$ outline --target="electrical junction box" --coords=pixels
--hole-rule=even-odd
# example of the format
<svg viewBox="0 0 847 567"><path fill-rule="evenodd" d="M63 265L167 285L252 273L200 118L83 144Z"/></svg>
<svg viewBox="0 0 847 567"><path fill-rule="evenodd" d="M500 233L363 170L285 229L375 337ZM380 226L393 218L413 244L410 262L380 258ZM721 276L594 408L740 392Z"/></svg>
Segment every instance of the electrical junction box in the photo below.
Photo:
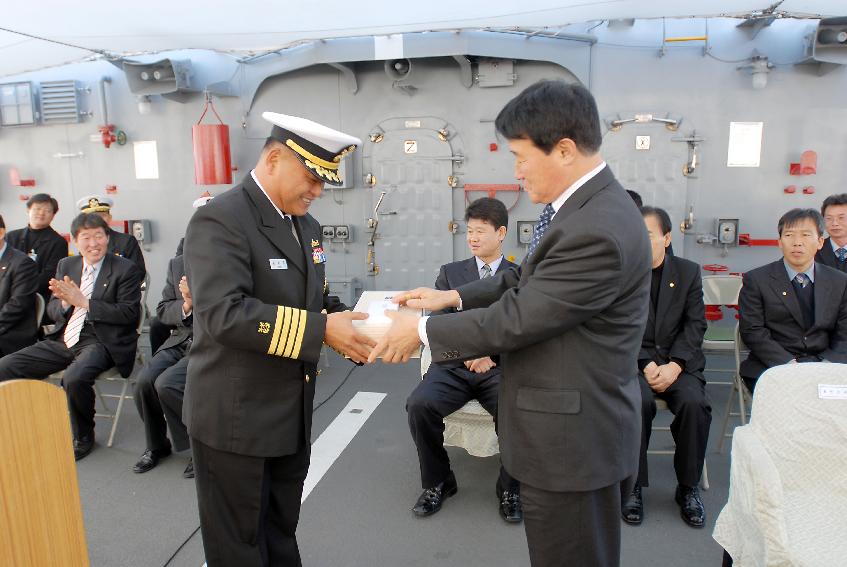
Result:
<svg viewBox="0 0 847 567"><path fill-rule="evenodd" d="M519 245L528 245L531 243L535 222L536 221L517 221L517 237Z"/></svg>
<svg viewBox="0 0 847 567"><path fill-rule="evenodd" d="M717 245L733 246L737 246L739 242L739 236L738 232L739 224L739 219L717 219L716 223Z"/></svg>
<svg viewBox="0 0 847 567"><path fill-rule="evenodd" d="M323 225L321 227L322 235L323 239L328 240L334 239L336 234L335 231L335 226Z"/></svg>

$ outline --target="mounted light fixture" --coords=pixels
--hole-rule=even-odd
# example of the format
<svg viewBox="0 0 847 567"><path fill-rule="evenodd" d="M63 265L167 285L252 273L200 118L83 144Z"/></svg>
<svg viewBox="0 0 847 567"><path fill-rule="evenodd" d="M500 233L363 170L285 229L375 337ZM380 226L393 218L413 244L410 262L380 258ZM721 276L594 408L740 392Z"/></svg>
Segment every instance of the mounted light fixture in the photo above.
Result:
<svg viewBox="0 0 847 567"><path fill-rule="evenodd" d="M738 70L749 70L751 74L752 87L757 90L765 89L768 81L768 75L774 64L769 62L767 57L755 54L750 58L750 63L737 67Z"/></svg>
<svg viewBox="0 0 847 567"><path fill-rule="evenodd" d="M139 95L137 98L137 107L139 114L144 115L150 114L152 109L151 96L149 95Z"/></svg>

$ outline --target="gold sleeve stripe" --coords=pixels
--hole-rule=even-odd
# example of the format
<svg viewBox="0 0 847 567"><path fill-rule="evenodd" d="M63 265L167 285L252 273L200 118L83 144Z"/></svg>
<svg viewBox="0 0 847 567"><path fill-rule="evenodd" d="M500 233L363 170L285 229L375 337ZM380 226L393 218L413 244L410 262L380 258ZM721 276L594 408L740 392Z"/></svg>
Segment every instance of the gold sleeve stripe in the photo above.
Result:
<svg viewBox="0 0 847 567"><path fill-rule="evenodd" d="M283 307L284 311L284 318L282 323L280 340L277 346L277 348L274 354L281 357L284 350L289 339L288 337L290 333L290 323L293 309L289 307Z"/></svg>
<svg viewBox="0 0 847 567"><path fill-rule="evenodd" d="M298 358L300 353L301 348L304 337L307 317L305 310L302 314L297 331L296 340L292 354L292 358Z"/></svg>
<svg viewBox="0 0 847 567"><path fill-rule="evenodd" d="M297 330L302 312L298 309L293 309L293 316L290 325L290 331L286 347L282 355L284 357L291 357L294 346L297 340Z"/></svg>
<svg viewBox="0 0 847 567"><path fill-rule="evenodd" d="M270 344L267 354L274 354L279 340L280 332L280 324L282 319L283 313L283 307L278 305L277 309L277 313L273 333Z"/></svg>

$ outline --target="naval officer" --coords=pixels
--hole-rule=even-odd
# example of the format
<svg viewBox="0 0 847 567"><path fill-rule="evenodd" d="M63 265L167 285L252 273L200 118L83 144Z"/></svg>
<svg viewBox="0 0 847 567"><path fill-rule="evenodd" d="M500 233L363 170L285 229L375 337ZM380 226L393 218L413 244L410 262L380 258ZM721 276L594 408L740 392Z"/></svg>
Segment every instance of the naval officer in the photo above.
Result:
<svg viewBox="0 0 847 567"><path fill-rule="evenodd" d="M366 314L354 314L334 296L328 295L320 224L308 213L311 203L321 195L325 183L342 185L337 169L342 158L362 143L359 139L302 118L267 112L262 116L274 125L254 169L241 183L198 210L189 223L185 243L186 273L193 295L194 341L190 355L183 413L193 452L202 533L208 566L301 565L295 534L304 480L308 470L316 368L323 342L357 362L366 361L374 342L354 331L351 320L367 318Z"/></svg>

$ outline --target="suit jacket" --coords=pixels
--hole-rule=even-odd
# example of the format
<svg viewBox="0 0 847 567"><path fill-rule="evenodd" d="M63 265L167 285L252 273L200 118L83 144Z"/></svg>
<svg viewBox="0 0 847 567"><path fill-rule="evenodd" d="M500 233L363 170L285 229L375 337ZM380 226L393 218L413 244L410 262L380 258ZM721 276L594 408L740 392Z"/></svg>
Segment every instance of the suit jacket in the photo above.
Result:
<svg viewBox="0 0 847 567"><path fill-rule="evenodd" d="M110 228L109 231L109 237L108 252L132 261L146 274L146 268L144 258L137 239L131 234L118 232Z"/></svg>
<svg viewBox="0 0 847 567"><path fill-rule="evenodd" d="M163 324L172 327L171 333L158 350L170 348L182 345L187 346L188 341L192 338L193 314L189 314L188 318L183 318L183 298L178 286L185 272L183 255L178 255L169 261L165 286L162 293L162 299L158 304L156 312L159 319Z"/></svg>
<svg viewBox="0 0 847 567"><path fill-rule="evenodd" d="M435 288L439 290L448 290L457 289L466 284L480 280L476 259L472 256L471 258L442 265L435 283ZM503 258L494 275L509 269L518 269L517 265ZM446 368L465 369L464 363L457 361L445 361L440 364ZM438 315L457 311L454 307L444 310L434 311L431 315ZM499 356L491 355L495 360L499 367Z"/></svg>
<svg viewBox="0 0 847 567"><path fill-rule="evenodd" d="M4 354L12 353L36 342L38 325L36 321L36 310L35 297L38 280L37 264L24 253L7 244L6 250L0 258L0 351Z"/></svg>
<svg viewBox="0 0 847 567"><path fill-rule="evenodd" d="M556 214L533 254L516 270L505 270L495 276L458 289L466 312L431 317L426 323L433 361L468 359L499 351L503 370L498 410L501 459L507 471L522 482L550 491L583 491L599 489L633 476L637 469L640 440L641 396L635 368L648 312L651 253L647 233L635 204L606 167L572 194Z"/></svg>
<svg viewBox="0 0 847 567"><path fill-rule="evenodd" d="M847 275L820 263L815 263L814 298L815 324L810 328L805 328L800 304L793 286L789 279L782 259L745 273L739 300L740 314L740 335L750 352L747 359L741 363L740 374L747 378L757 378L768 368L787 363L798 357L811 356L837 363L847 363Z"/></svg>
<svg viewBox="0 0 847 567"><path fill-rule="evenodd" d="M138 335L137 328L141 312L141 285L145 276L132 261L106 253L89 300L90 305L87 320L92 325L98 341L105 346L121 375L128 378L133 368L135 359ZM62 341L64 329L72 314L74 307L63 308L61 300L53 296L46 309L55 323L45 337ZM60 260L55 279L62 280L66 274L79 286L81 282L83 260L82 256L78 255Z"/></svg>
<svg viewBox="0 0 847 567"><path fill-rule="evenodd" d="M705 309L703 298L702 282L699 265L683 258L666 255L664 263L656 308L650 299L648 318L638 357L640 363L653 361L660 365L668 363L673 359L683 362L684 370L706 382L702 372L705 366L702 344L706 328Z"/></svg>
<svg viewBox="0 0 847 567"><path fill-rule="evenodd" d="M817 262L838 270L842 272L847 272L847 261L843 262L839 262L837 257L834 252L831 241L831 236L825 239L823 247L817 252L815 260Z"/></svg>
<svg viewBox="0 0 847 567"><path fill-rule="evenodd" d="M7 239L8 244L26 254L34 251L38 274L37 290L47 302L51 294L49 290L49 280L54 277L58 263L61 259L68 257L68 242L60 234L50 227L42 231L33 231L28 227L7 232ZM39 242L36 246L36 237Z"/></svg>
<svg viewBox="0 0 847 567"><path fill-rule="evenodd" d="M184 420L192 437L218 450L247 455L265 457L293 454L310 441L316 370L325 332L326 320L323 309L330 313L347 309L335 296L328 296L320 224L309 215L293 218L299 241L249 174L242 183L196 210L188 226L185 242L185 264L193 299L194 339L189 360Z"/></svg>

